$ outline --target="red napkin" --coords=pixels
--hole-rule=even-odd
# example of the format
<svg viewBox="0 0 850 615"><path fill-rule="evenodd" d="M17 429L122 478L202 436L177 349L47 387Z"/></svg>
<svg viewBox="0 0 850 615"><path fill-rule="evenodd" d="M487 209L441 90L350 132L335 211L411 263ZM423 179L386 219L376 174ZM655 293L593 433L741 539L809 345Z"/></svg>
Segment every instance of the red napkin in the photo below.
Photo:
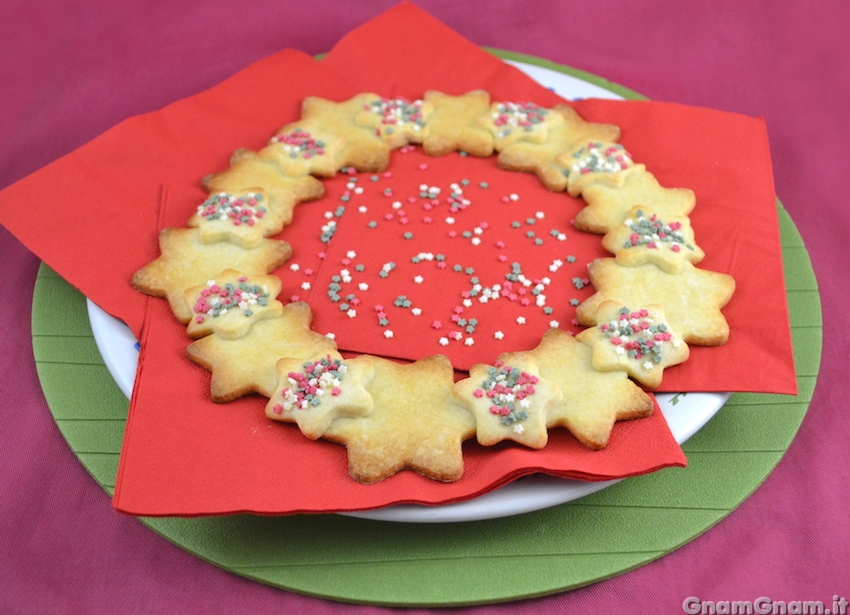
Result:
<svg viewBox="0 0 850 615"><path fill-rule="evenodd" d="M120 511L143 516L202 515L245 512L278 513L335 512L375 508L398 503L439 504L458 502L486 493L521 476L538 472L589 480L601 480L642 474L671 466L685 466L685 457L671 436L659 409L648 419L619 423L606 450L590 453L564 430L551 430L548 446L539 452L504 444L486 449L471 441L464 444L464 477L453 483L440 483L411 472L401 472L381 482L366 487L348 478L345 448L339 445L305 439L294 426L271 422L263 414L265 400L255 395L220 406L209 401L206 372L184 360L185 332L179 327L164 324L171 315L165 302L152 300L143 340L143 352L126 433L113 505Z"/></svg>
<svg viewBox="0 0 850 615"><path fill-rule="evenodd" d="M0 221L57 271L106 310L128 323L143 344L114 502L120 510L144 515L211 514L243 511L274 513L350 510L403 502L444 503L472 497L524 474L539 471L598 480L631 475L685 462L658 412L653 419L618 424L607 451L589 454L565 434L553 431L548 448L538 453L507 446L484 454L473 442L465 446L466 474L459 482L444 486L406 471L370 488L357 485L346 476L345 449L334 444L309 442L289 426L270 423L262 415L263 400L255 397L220 406L207 398L208 374L185 359L186 333L172 318L164 301L148 301L127 284L135 270L157 257L156 232L164 226L182 226L203 196L199 178L226 167L230 153L240 146L259 150L278 127L297 118L301 99L310 94L341 100L361 91L415 97L430 88L458 94L482 86L498 100L530 99L547 106L559 101L556 96L484 52L412 5L403 4L347 35L321 63L289 49L254 64L215 88L157 112L129 119L82 148L3 191ZM667 186L684 185L697 191L698 205L693 218L701 246L714 252L701 266L734 274L740 287L726 313L733 327L733 341L726 347L692 355L694 386L683 378L676 388L794 392L794 381L771 174L764 126L759 120L675 105L589 101L577 105L587 119L620 124L624 145ZM299 205L295 224L281 235L296 245L293 259L321 274L323 245L315 239L325 211L334 211L339 201ZM702 168L679 169L677 161L707 146L718 157ZM284 281L284 295L299 293L304 273L283 268L277 272ZM727 187L735 183L719 177L714 169L728 167L737 183L746 172L745 193ZM749 365L776 365L779 377L769 378ZM316 492L313 476L324 475L326 488ZM685 369L665 373L665 385Z"/></svg>

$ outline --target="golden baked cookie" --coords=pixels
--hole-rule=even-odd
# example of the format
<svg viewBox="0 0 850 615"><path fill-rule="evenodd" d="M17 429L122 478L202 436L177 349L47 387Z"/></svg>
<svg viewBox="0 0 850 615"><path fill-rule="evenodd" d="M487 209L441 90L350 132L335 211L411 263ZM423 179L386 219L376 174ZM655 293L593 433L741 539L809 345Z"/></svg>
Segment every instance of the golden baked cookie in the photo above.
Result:
<svg viewBox="0 0 850 615"><path fill-rule="evenodd" d="M211 372L210 395L216 403L225 403L251 393L257 393L270 398L279 384L276 364L279 359L287 357L305 361L337 353L337 344L327 337L311 330L312 313L309 305L303 302L294 302L283 306L282 314L278 317L256 322L244 337L231 340L213 334L193 342L187 346L187 354L192 361Z"/></svg>
<svg viewBox="0 0 850 615"><path fill-rule="evenodd" d="M423 142L423 148L426 154L432 156L441 156L454 151L461 151L476 156L483 157L490 156L493 152L493 135L478 123L478 119L489 110L490 102L490 94L482 90L474 90L460 96L454 96L436 91L427 91L423 100L433 108L428 120L429 132Z"/></svg>
<svg viewBox="0 0 850 615"><path fill-rule="evenodd" d="M589 278L597 292L578 306L576 313L579 323L586 326L598 325L597 312L601 303L610 300L625 306L643 306L657 304L662 305L668 321L689 345L714 346L725 344L729 336L729 326L721 311L731 299L735 289L734 279L726 274L696 268L690 262L684 262L679 272L675 274L667 273L653 264L625 267L617 263L614 258L600 258L589 264Z"/></svg>
<svg viewBox="0 0 850 615"><path fill-rule="evenodd" d="M550 408L562 401L561 391L551 383L540 377L537 366L530 355L522 353L513 353L508 363L500 359L495 366L478 364L471 368L469 377L457 382L453 389L453 397L475 415L477 442L486 447L505 440L510 440L535 449L543 448L548 443L547 421Z"/></svg>
<svg viewBox="0 0 850 615"><path fill-rule="evenodd" d="M337 419L330 426L322 437L346 445L350 475L359 482L367 484L377 482L405 469L413 470L431 479L447 482L458 480L463 472L462 442L475 434L475 421L470 412L452 400L453 368L446 356L434 355L409 364L401 364L385 359L370 356L375 368L375 375L365 388L374 400L374 410L365 418Z"/></svg>
<svg viewBox="0 0 850 615"><path fill-rule="evenodd" d="M623 371L646 388L655 389L661 384L665 368L687 361L689 354L688 346L666 321L663 309L660 305L651 305L633 310L614 301L604 301L599 306L596 317L598 325L581 331L575 338L593 349L592 361L594 368L602 372Z"/></svg>
<svg viewBox="0 0 850 615"><path fill-rule="evenodd" d="M186 290L205 283L226 269L231 268L250 275L269 273L282 264L291 256L292 250L288 242L264 238L256 248L245 249L234 243L226 242L208 244L201 242L198 229L165 228L161 232L159 238L160 256L137 271L131 280L134 288L152 296L167 298L172 311L179 322L187 325L193 316L191 307L185 297Z"/></svg>
<svg viewBox="0 0 850 615"><path fill-rule="evenodd" d="M592 367L592 349L561 329L550 329L544 335L536 348L525 352L533 358L541 377L555 385L562 393L557 403L548 410L547 427L564 427L584 446L594 451L607 447L615 422L625 420L647 417L652 413L654 406L652 399L623 372L601 372ZM506 353L502 358L509 363L514 360L515 353Z"/></svg>
<svg viewBox="0 0 850 615"><path fill-rule="evenodd" d="M626 220L607 233L602 239L602 245L615 256L618 263L625 266L633 266L651 263L669 273L676 273L681 270L682 263L687 261L695 265L703 259L705 254L695 241L693 229L687 216L681 216L671 219L665 219L644 206L635 206L628 213Z"/></svg>

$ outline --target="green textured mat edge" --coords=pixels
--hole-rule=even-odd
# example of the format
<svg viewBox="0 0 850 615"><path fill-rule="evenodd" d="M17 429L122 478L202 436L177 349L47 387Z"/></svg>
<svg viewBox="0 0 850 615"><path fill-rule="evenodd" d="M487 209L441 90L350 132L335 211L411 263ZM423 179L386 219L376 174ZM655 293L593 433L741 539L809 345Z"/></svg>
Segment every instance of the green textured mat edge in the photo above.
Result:
<svg viewBox="0 0 850 615"><path fill-rule="evenodd" d="M671 469L625 481L579 501L515 517L471 523L443 524L388 523L333 515L268 517L246 515L190 519L140 519L143 523L178 546L222 568L280 588L341 601L402 606L445 606L497 602L561 592L620 574L663 556L712 527L748 497L772 471L796 434L810 402L820 365L822 325L817 285L805 247L791 219L779 203L779 217L800 396L735 394L717 416L684 446L691 466L686 470ZM37 281L33 307L33 343L39 377L56 424L85 468L110 495L113 490L128 403L103 365L90 332L84 298L43 264ZM576 76L631 98L644 97L593 75L524 55L488 50L503 58L525 62ZM743 422L748 429L733 429Z"/></svg>

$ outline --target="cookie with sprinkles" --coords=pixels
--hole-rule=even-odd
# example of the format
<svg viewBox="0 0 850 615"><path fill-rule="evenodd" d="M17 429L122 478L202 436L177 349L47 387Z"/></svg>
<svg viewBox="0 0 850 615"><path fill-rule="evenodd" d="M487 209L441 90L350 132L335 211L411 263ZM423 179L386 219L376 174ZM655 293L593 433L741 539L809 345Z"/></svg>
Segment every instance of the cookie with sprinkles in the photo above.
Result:
<svg viewBox="0 0 850 615"><path fill-rule="evenodd" d="M343 139L332 133L321 129L315 122L304 120L283 127L271 138L268 145L259 152L261 157L274 158L286 174L294 177L308 175L332 177L342 165L338 161L338 155L344 144Z"/></svg>
<svg viewBox="0 0 850 615"><path fill-rule="evenodd" d="M564 153L556 157L556 161L564 167L567 175L567 192L572 196L579 196L587 186L599 183L617 188L623 185L627 175L633 172L645 170L644 165L635 164L631 156L621 144L596 140L589 140L580 144L570 152Z"/></svg>
<svg viewBox="0 0 850 615"><path fill-rule="evenodd" d="M572 150L577 142L586 140L617 141L620 136L620 129L616 125L587 122L569 105L559 104L550 109L552 113L561 115L564 120L549 127L544 141L538 143L522 140L502 148L498 157L499 168L512 171L534 172L550 191L565 191L567 187L568 168L558 162L557 158L560 154Z"/></svg>
<svg viewBox="0 0 850 615"><path fill-rule="evenodd" d="M282 359L276 363L279 384L266 406L266 417L276 421L296 423L303 434L313 440L320 438L335 419L342 418L354 418L367 416L372 411L374 403L365 387L375 374L371 358L367 356L344 360L336 352L314 360Z"/></svg>
<svg viewBox="0 0 850 615"><path fill-rule="evenodd" d="M469 377L457 382L453 389L453 397L475 415L477 441L484 446L489 446L505 440L511 440L534 449L544 448L548 441L547 423L549 409L562 401L562 395L559 389L539 376L539 370L530 355L514 352L509 363L499 360L494 366L481 364L475 365L471 368Z"/></svg>
<svg viewBox="0 0 850 615"><path fill-rule="evenodd" d="M718 346L727 342L729 335L729 326L721 311L731 299L735 289L735 279L726 274L697 268L687 261L683 263L679 273L669 274L653 264L625 267L621 265L613 258L600 258L591 262L588 268L589 278L597 292L578 306L576 312L577 319L583 326L594 326L598 324L597 311L604 301L613 301L623 305L632 305L636 306L658 304L663 306L669 324L688 344L704 346Z"/></svg>
<svg viewBox="0 0 850 615"><path fill-rule="evenodd" d="M661 186L653 174L645 170L642 165L635 165L632 171L626 174L622 185L610 185L603 183L593 183L582 187L582 197L587 204L575 217L575 227L585 232L600 234L608 233L624 221L633 207L640 205L652 210L657 215L663 219L674 219L689 215L694 208L696 199L693 191L686 188L669 188Z"/></svg>
<svg viewBox="0 0 850 615"><path fill-rule="evenodd" d="M337 353L337 344L327 337L311 330L312 313L309 305L303 302L293 302L283 306L281 316L256 322L245 335L237 339L227 339L215 334L204 337L188 345L187 354L192 361L211 372L210 394L216 403L225 403L251 393L258 393L270 398L278 386L278 376L275 364L284 357L305 361Z"/></svg>
<svg viewBox="0 0 850 615"><path fill-rule="evenodd" d="M661 384L665 368L682 363L688 359L689 347L666 321L663 308L659 305L651 305L637 309L631 309L613 301L605 301L599 305L596 317L599 325L583 330L575 338L593 349L593 367L601 372L623 371L646 388L655 389Z"/></svg>
<svg viewBox="0 0 850 615"><path fill-rule="evenodd" d="M229 169L206 176L202 182L205 189L211 194L223 192L228 193L263 190L267 203L264 207L287 226L292 220L295 206L299 203L318 199L324 195L324 187L321 181L311 176L300 176L294 177L286 174L276 159L262 156L258 153L245 149L238 149L231 157Z"/></svg>
<svg viewBox="0 0 850 615"><path fill-rule="evenodd" d="M382 98L376 94L363 93L341 102L336 102L314 96L305 98L302 104L302 120L309 120L326 132L333 134L342 139L343 145L337 154L338 168L353 167L359 171L370 172L384 171L389 164L389 147L381 137L375 134L374 130L357 124L355 119L371 101Z"/></svg>
<svg viewBox="0 0 850 615"><path fill-rule="evenodd" d="M249 275L269 273L282 264L292 255L290 243L281 240L263 239L259 245L251 249L246 249L234 243L224 242L209 244L202 242L197 229L166 228L161 231L159 238L160 256L137 271L131 280L134 288L149 295L166 298L175 317L183 324L188 324L193 318L192 306L185 298L186 289L205 284L226 269L234 269Z"/></svg>
<svg viewBox="0 0 850 615"><path fill-rule="evenodd" d="M625 266L635 266L650 263L654 264L669 273L678 273L685 261L695 264L699 263L705 255L702 249L695 243L693 230L688 217L684 216L666 220L657 214L641 206L636 206L629 211L626 220L607 233L602 240L602 245L615 256L618 263Z"/></svg>
<svg viewBox="0 0 850 615"><path fill-rule="evenodd" d="M355 124L373 129L376 135L383 139L390 148L394 149L402 147L408 144L420 144L427 137L429 129L427 119L432 110L432 105L420 99L410 101L404 98L377 98L365 104L362 111L355 116Z"/></svg>
<svg viewBox="0 0 850 615"><path fill-rule="evenodd" d="M223 192L212 194L200 205L188 221L187 225L192 228L198 228L200 240L204 243L213 243L228 241L236 244L246 249L250 249L259 245L263 238L272 236L280 232L284 226L284 220L275 209L268 207L268 199L263 189L257 189L233 193Z"/></svg>
<svg viewBox="0 0 850 615"><path fill-rule="evenodd" d="M499 151L519 141L530 141L536 143L541 143L545 141L550 130L564 121L563 116L533 102L523 101L514 102L504 101L492 103L488 113L479 118L479 123L493 134L495 151Z"/></svg>
<svg viewBox="0 0 850 615"><path fill-rule="evenodd" d="M463 474L462 442L475 435L475 420L470 412L452 400L451 394L454 381L452 364L444 355L433 355L408 364L401 364L374 356L375 375L366 387L374 402L374 409L368 417L353 419L338 419L331 424L323 438L346 445L350 475L359 482L366 484L375 483L406 469L415 471L431 479L447 482L458 480Z"/></svg>
<svg viewBox="0 0 850 615"><path fill-rule="evenodd" d="M187 333L194 340L214 333L226 339L236 339L245 335L255 322L282 315L283 306L276 298L281 289L281 279L273 275L247 275L235 270L227 269L205 283L188 289L185 294L186 302L192 306L193 317L188 324Z"/></svg>
<svg viewBox="0 0 850 615"><path fill-rule="evenodd" d="M432 90L425 93L423 100L433 108L428 120L429 132L423 141L423 149L429 156L440 156L456 151L464 152L475 156L486 157L493 153L494 140L491 132L478 123L479 118L487 112L490 106L490 94L483 90L475 90L459 96L455 96Z"/></svg>
<svg viewBox="0 0 850 615"><path fill-rule="evenodd" d="M542 378L556 386L561 393L558 401L547 410L547 428L565 428L582 444L593 451L606 448L616 422L647 417L652 414L654 406L652 399L623 372L600 372L593 367L591 347L578 341L563 329L550 329L543 336L537 347L524 353L532 357ZM501 357L507 362L512 363L517 353L507 353Z"/></svg>

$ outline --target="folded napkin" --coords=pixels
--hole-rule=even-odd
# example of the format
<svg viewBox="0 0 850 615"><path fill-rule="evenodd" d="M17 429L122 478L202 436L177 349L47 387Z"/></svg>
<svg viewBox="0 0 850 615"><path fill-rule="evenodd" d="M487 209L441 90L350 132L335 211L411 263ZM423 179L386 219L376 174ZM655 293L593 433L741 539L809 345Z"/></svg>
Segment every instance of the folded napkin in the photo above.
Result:
<svg viewBox="0 0 850 615"><path fill-rule="evenodd" d="M186 335L163 301L147 298L129 287L133 272L158 256L157 233L166 226L182 227L204 196L199 179L227 167L233 149L261 149L277 128L298 118L301 100L310 94L341 101L361 91L414 98L431 88L454 94L486 88L496 100L532 100L547 107L562 100L406 2L348 34L321 62L288 49L252 65L212 89L149 114L128 119L95 140L0 193L0 221L56 271L111 314L126 322L143 344L113 504L120 510L142 515L197 515L247 511L263 513L327 512L371 508L402 502L437 504L469 499L525 474L539 471L592 480L628 476L686 463L659 411L650 419L618 424L606 451L589 453L562 430L552 430L548 448L534 452L509 445L486 451L472 442L465 445L466 470L463 479L447 486L406 471L367 488L347 478L344 447L307 441L292 427L269 422L262 414L264 401L255 395L223 406L211 403L207 393L209 374L185 359ZM762 120L678 105L646 102L580 101L574 105L587 120L619 124L626 148L667 186L689 186L698 196L692 219L699 243L709 255L699 267L733 274L739 287L725 312L734 333L723 348L694 349L689 363L665 372L665 388L678 391L733 390L794 393L795 383L767 136ZM280 235L294 245L294 258L304 266L313 262L318 280L341 243L324 246L315 236L325 211L336 209L339 200L299 205L295 223ZM284 281L283 297L300 294L304 275L285 266L276 272ZM482 349L484 361L493 361L495 346ZM423 355L436 353L430 346L415 349ZM339 233L358 233L344 222Z"/></svg>

